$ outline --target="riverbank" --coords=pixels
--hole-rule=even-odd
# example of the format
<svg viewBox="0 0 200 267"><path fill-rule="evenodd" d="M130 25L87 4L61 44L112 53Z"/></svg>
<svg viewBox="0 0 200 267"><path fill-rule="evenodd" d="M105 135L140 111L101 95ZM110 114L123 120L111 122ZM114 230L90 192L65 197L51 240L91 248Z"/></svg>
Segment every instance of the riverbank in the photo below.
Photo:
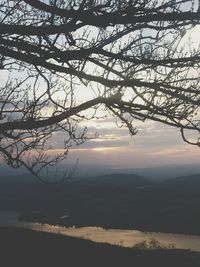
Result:
<svg viewBox="0 0 200 267"><path fill-rule="evenodd" d="M94 227L89 226L85 227L67 227L56 225L36 223L33 223L25 221L18 221L20 214L14 211L0 211L0 227L7 227L9 226L34 230L37 231L57 234L89 240L99 243L107 243L112 245L116 245L124 247L132 247L137 246L142 244L148 247L150 243L155 248L172 248L189 250L193 251L200 252L200 236L190 235L170 234L158 232L148 232L126 229L105 229L101 227Z"/></svg>
<svg viewBox="0 0 200 267"><path fill-rule="evenodd" d="M115 267L122 266L126 267L130 266L145 267L149 266L158 267L168 267L172 266L181 267L200 267L200 253L193 252L186 250L177 250L173 249L169 250L144 250L127 248L123 248L106 244L97 244L90 241L73 238L55 234L36 232L31 230L25 229L2 227L0 229L1 265L5 267L22 266L30 267L51 266L57 267L68 266L78 267L82 266L93 267L111 266Z"/></svg>
<svg viewBox="0 0 200 267"><path fill-rule="evenodd" d="M118 246L131 248L139 246L146 244L147 248L149 244L153 244L156 246L153 248L172 248L189 250L193 251L200 252L200 237L198 236L187 235L173 234L160 233L152 232L144 232L135 230L121 229L106 229L99 227L82 227L78 228L74 227L61 227L57 225L53 226L54 225L35 223L30 223L26 222L22 223L19 222L18 227L22 226L29 229L37 231L57 234L89 240L99 243L105 243Z"/></svg>
<svg viewBox="0 0 200 267"><path fill-rule="evenodd" d="M200 215L199 211L200 203L200 189L194 186L197 191L186 191L182 189L157 184L151 186L137 187L131 182L132 178L128 181L121 176L120 185L115 181L115 177L108 179L110 184L100 177L99 179L79 181L74 180L67 184L55 185L54 186L43 184L30 183L4 182L0 183L0 210L13 210L19 212L21 215L20 219L24 221L45 223L69 227L75 226L77 227L98 226L107 229L135 229L143 231L181 234L200 235Z"/></svg>

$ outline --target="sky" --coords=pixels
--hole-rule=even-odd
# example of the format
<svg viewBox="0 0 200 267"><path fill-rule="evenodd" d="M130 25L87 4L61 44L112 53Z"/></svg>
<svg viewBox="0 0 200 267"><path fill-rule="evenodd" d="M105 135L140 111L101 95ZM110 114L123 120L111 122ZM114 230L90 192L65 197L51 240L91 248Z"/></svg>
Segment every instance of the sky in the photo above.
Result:
<svg viewBox="0 0 200 267"><path fill-rule="evenodd" d="M75 146L70 149L67 163L73 164L78 158L80 165L89 165L110 166L116 168L144 168L160 166L177 165L198 164L200 157L200 147L189 145L183 141L179 130L159 123L150 121L142 122L136 121L134 125L138 131L136 135L131 136L127 128L118 128L115 121L113 118L108 118L95 121L89 121L86 125L88 128L88 133L91 134L98 133L98 137L90 140L79 146ZM55 133L51 141L52 150L51 153L59 154L62 150L65 137L65 132L61 133ZM197 138L194 135L189 138Z"/></svg>
<svg viewBox="0 0 200 267"><path fill-rule="evenodd" d="M148 121L144 123L140 122L134 122L138 132L135 136L131 137L127 129L123 128L118 128L113 118L107 118L96 121L88 122L88 126L89 132L93 133L97 132L99 136L98 138L91 140L80 146L72 147L70 151L68 161L73 164L78 158L81 165L105 165L123 168L124 167L140 168L144 167L163 166L171 164L178 164L182 165L189 164L198 164L200 161L200 147L190 145L185 143L182 139L179 130L177 129L154 122ZM62 149L64 142L65 135L63 132L63 136L55 134L51 141L53 149L51 153L59 153ZM199 27L195 27L190 33L191 37L189 40L198 46L199 44ZM5 71L0 71L0 84L7 79ZM83 94L79 96L81 101L91 97L91 95L86 96L85 89ZM182 40L183 44L189 37L185 35L185 39ZM187 41L184 46L187 47Z"/></svg>
<svg viewBox="0 0 200 267"><path fill-rule="evenodd" d="M141 168L159 166L182 164L198 164L200 157L200 149L199 147L186 144L182 139L179 131L168 126L165 126L161 124L152 122L148 122L138 125L138 132L135 136L131 137L127 129L120 129L116 127L112 121L108 121L101 124L97 125L96 129L99 133L99 138L90 141L78 147L71 149L69 156L69 160L75 161L77 157L80 163L86 165L90 164L99 165L104 165L122 168L124 167L131 168Z"/></svg>
<svg viewBox="0 0 200 267"><path fill-rule="evenodd" d="M64 165L69 166L79 160L79 166L91 166L98 166L102 168L106 167L115 169L138 168L147 168L165 166L180 165L184 166L196 164L198 165L200 160L200 149L199 147L186 144L182 139L178 130L165 125L153 122L139 123L137 126L138 132L135 136L131 137L127 129L117 127L113 119L106 119L99 122L93 122L91 126L87 128L91 132L99 132L99 137L87 142L82 145L73 147L70 149L67 161L63 162ZM63 141L65 137L63 132L63 136L56 136L56 133L51 140L51 144L53 148L51 151L52 154L58 154L62 151L63 145ZM15 169L8 171L14 175L17 173Z"/></svg>
<svg viewBox="0 0 200 267"><path fill-rule="evenodd" d="M111 118L106 118L108 119L89 122L88 127L91 132L96 132L100 135L97 139L91 140L84 144L78 147L72 148L69 155L69 162L74 161L78 158L81 164L107 165L121 168L126 167L137 168L158 166L194 164L200 163L200 147L189 145L183 141L179 130L156 122L148 121L144 123L135 121L135 125L139 132L135 136L131 137L127 129L117 127L115 121ZM199 35L200 27L196 26L185 35L179 45L186 51L189 49L189 44L195 48L199 48ZM55 145L59 148L62 144L59 143L62 138L56 141ZM83 95L80 95L81 99L88 96L84 93ZM194 136L195 140L197 140L198 135Z"/></svg>

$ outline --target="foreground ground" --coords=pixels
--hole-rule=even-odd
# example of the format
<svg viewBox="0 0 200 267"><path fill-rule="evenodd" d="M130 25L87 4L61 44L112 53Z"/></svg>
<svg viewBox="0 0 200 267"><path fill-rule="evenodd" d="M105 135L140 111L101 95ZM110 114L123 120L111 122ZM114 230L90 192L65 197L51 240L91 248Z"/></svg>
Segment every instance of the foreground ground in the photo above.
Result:
<svg viewBox="0 0 200 267"><path fill-rule="evenodd" d="M53 234L37 232L25 229L5 228L0 228L0 266L5 267L24 266L29 267L33 266L38 267L42 266L45 267L53 266L58 267L62 266L79 267L79 266L88 267L92 266L96 267L100 266L111 267L121 266L125 267L129 266L136 267L152 267L164 266L177 267L200 267L200 253L194 253L189 251L173 250L152 250L141 250L116 247L105 244L97 244L89 241L66 237Z"/></svg>

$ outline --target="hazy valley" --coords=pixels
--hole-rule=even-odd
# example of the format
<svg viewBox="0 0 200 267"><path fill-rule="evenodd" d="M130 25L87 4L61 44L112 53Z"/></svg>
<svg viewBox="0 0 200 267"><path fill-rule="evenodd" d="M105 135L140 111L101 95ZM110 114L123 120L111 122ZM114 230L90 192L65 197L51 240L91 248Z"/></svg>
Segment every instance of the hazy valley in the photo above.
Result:
<svg viewBox="0 0 200 267"><path fill-rule="evenodd" d="M199 209L200 203L200 174L172 178L159 182L134 174L110 174L100 176L80 178L75 177L65 183L54 185L40 183L35 180L29 182L28 177L23 177L22 181L16 177L10 180L2 179L0 183L0 210L15 210L21 214L21 219L36 222L44 222L54 224L69 226L100 226L105 228L128 229L135 229L147 231L192 234L199 235L200 215Z"/></svg>

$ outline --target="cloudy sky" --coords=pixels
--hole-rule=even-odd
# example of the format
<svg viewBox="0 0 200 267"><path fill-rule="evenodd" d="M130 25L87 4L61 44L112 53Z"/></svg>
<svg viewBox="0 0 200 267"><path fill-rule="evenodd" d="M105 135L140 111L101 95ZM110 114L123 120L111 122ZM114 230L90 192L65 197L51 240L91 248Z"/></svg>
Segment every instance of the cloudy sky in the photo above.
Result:
<svg viewBox="0 0 200 267"><path fill-rule="evenodd" d="M127 129L117 127L115 121L112 119L106 119L101 121L90 123L90 127L88 127L89 132L98 132L99 137L86 142L83 145L74 147L70 150L69 158L69 162L74 162L78 157L80 164L91 165L91 164L98 165L105 165L122 168L125 167L147 167L169 165L199 163L200 153L200 148L198 147L187 144L182 140L179 130L154 122L136 123L138 132L135 136L131 137ZM55 149L55 153L59 152L59 149L63 147L64 133L63 136L54 136L52 144Z"/></svg>
<svg viewBox="0 0 200 267"><path fill-rule="evenodd" d="M78 157L81 164L85 164L108 165L122 167L140 167L159 166L175 164L184 164L200 163L200 149L199 147L186 144L182 139L179 130L151 121L143 123L139 122L134 123L138 130L138 132L136 136L131 137L127 129L117 127L115 121L112 119L105 119L93 123L89 122L89 130L92 132L98 132L99 138L90 141L81 146L71 149L69 160L75 161ZM199 47L200 43L199 38L200 25L193 28L193 29L186 33L179 45L187 51L191 45L195 48ZM56 141L57 142L56 146L60 147L62 138ZM81 99L88 96L84 95L80 95ZM192 137L197 141L197 135Z"/></svg>
<svg viewBox="0 0 200 267"><path fill-rule="evenodd" d="M172 164L182 164L199 163L200 155L200 148L198 147L187 144L182 140L179 130L153 122L136 122L135 126L137 127L138 131L136 136L131 137L127 129L117 127L115 122L112 118L108 118L92 122L89 122L88 127L91 133L97 132L100 136L98 138L91 140L80 146L72 148L69 155L69 162L74 162L78 157L81 164L89 165L93 164L98 165L105 165L123 167L141 167L160 166ZM63 147L65 136L61 134L61 136L54 136L53 140L51 140L53 149L51 153L58 153L61 148ZM199 45L199 28L196 27L191 33L192 39L190 37L190 42L192 41L197 45ZM5 71L0 71L0 84L7 79ZM79 95L80 100L84 101L84 98L92 98L84 93L83 95Z"/></svg>

